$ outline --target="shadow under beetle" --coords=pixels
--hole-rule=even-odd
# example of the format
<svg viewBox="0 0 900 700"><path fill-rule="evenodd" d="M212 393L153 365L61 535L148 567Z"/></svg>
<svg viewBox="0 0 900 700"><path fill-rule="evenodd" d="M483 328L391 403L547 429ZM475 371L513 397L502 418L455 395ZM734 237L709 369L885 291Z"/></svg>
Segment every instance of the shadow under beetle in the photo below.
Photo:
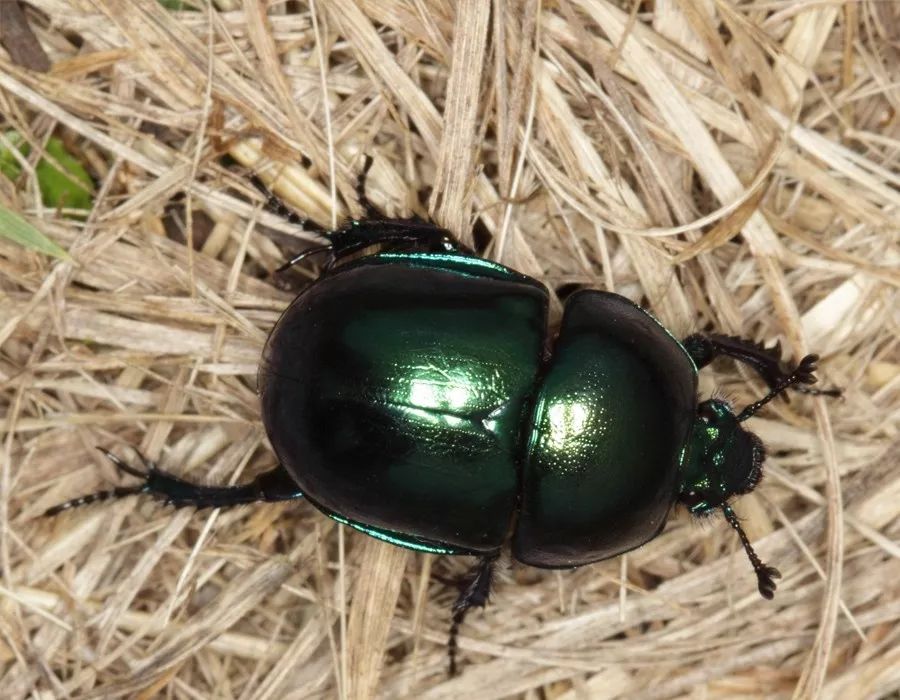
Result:
<svg viewBox="0 0 900 700"><path fill-rule="evenodd" d="M817 356L808 354L791 371L782 371L778 350L733 337L694 334L680 342L647 312L620 295L585 289L568 298L558 335L547 328L548 290L537 280L474 255L444 230L417 218L394 220L374 216L363 195L365 171L357 190L370 215L325 234L329 243L296 256L281 271L311 254L329 253L322 275L292 301L269 336L260 371L261 418L280 464L244 486L220 487L194 484L162 471L140 454L144 469L137 469L102 449L121 471L141 479L141 484L96 493L50 508L47 515L108 498L148 493L174 506L217 507L305 498L328 516L388 543L436 554L478 556L452 609L448 649L451 675L456 669L457 631L469 608L486 604L497 554L508 543L515 560L540 568L571 568L613 557L638 547L659 534L675 501L697 515L720 510L738 535L754 569L762 597L772 599L780 572L759 560L728 501L759 483L765 454L762 442L741 424L787 388L837 395L838 390L813 391ZM749 365L766 381L770 393L737 413L719 399L697 402L697 371L722 354ZM375 245L380 252L347 259Z"/></svg>

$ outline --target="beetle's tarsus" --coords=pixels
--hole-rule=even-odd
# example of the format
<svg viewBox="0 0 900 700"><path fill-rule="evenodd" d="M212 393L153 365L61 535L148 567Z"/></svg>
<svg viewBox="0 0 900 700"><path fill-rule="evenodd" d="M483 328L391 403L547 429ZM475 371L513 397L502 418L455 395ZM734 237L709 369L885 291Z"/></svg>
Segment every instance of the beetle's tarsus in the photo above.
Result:
<svg viewBox="0 0 900 700"><path fill-rule="evenodd" d="M729 505L725 504L722 509L727 521L737 533L757 576L758 589L762 597L768 600L773 599L777 586L775 580L782 577L779 570L762 562L749 541L734 511Z"/></svg>
<svg viewBox="0 0 900 700"><path fill-rule="evenodd" d="M484 607L488 601L493 580L494 567L499 554L492 554L481 557L478 562L465 577L466 585L461 591L453 606L448 642L448 673L451 677L456 675L457 671L458 634L459 628L463 622L469 609L473 607Z"/></svg>
<svg viewBox="0 0 900 700"><path fill-rule="evenodd" d="M819 355L813 354L802 359L799 367L794 370L794 374L800 374L799 383L793 385L792 388L797 391L812 395L823 395L833 397L840 397L843 393L841 389L835 387L826 389L813 388L807 385L816 383L819 379L813 374L818 368Z"/></svg>
<svg viewBox="0 0 900 700"><path fill-rule="evenodd" d="M843 390L836 387L825 389L813 388L803 385L797 385L792 388L801 393L816 396L826 396L834 398L841 397L843 394Z"/></svg>
<svg viewBox="0 0 900 700"><path fill-rule="evenodd" d="M817 367L818 356L813 353L804 357L791 373L782 377L766 396L743 409L737 417L738 422L742 422L753 415L761 408L790 387L800 384L808 384L815 383L817 379L814 374Z"/></svg>
<svg viewBox="0 0 900 700"><path fill-rule="evenodd" d="M278 211L287 218L289 222L301 225L308 230L312 230L331 241L326 244L310 248L293 256L283 264L276 269L274 274L281 274L306 258L326 252L330 252L331 256L325 267L331 267L342 253L347 254L334 239L336 235L341 233L343 229L333 231L320 226L313 222L311 227L309 220L300 217L289 209L260 182L253 181L257 186L262 188L269 198L269 202L278 205ZM364 218L378 217L377 211L365 194L365 188L368 174L374 162L371 156L365 154L363 166L357 178L355 189L358 201L365 213Z"/></svg>
<svg viewBox="0 0 900 700"><path fill-rule="evenodd" d="M326 235L329 230L314 221L299 214L286 205L284 201L270 189L268 185L257 175L251 175L250 181L266 198L265 209L283 218L289 223L301 227L305 230L322 235Z"/></svg>
<svg viewBox="0 0 900 700"><path fill-rule="evenodd" d="M47 509L43 514L44 517L52 517L57 515L66 510L83 506L116 498L120 498L132 495L137 495L143 492L143 486L137 487L118 487L113 489L105 490L77 498L69 500Z"/></svg>

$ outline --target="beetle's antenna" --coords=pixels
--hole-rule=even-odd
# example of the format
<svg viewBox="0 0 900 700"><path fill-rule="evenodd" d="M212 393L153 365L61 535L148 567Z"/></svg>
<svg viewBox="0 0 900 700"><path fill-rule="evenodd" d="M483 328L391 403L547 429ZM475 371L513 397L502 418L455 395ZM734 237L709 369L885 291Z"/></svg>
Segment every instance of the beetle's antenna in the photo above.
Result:
<svg viewBox="0 0 900 700"><path fill-rule="evenodd" d="M780 572L775 568L767 565L761 561L749 541L733 509L727 504L722 504L722 510L727 520L737 533L755 571L758 581L758 589L763 598L770 600L774 597L776 586L774 579L781 578Z"/></svg>
<svg viewBox="0 0 900 700"><path fill-rule="evenodd" d="M806 355L791 374L781 379L765 397L743 409L737 417L737 421L742 422L753 415L761 408L794 384L811 384L816 382L815 372L818 355Z"/></svg>
<svg viewBox="0 0 900 700"><path fill-rule="evenodd" d="M308 249L296 255L275 270L276 275L282 273L308 257L332 250L333 244L329 243L324 245Z"/></svg>

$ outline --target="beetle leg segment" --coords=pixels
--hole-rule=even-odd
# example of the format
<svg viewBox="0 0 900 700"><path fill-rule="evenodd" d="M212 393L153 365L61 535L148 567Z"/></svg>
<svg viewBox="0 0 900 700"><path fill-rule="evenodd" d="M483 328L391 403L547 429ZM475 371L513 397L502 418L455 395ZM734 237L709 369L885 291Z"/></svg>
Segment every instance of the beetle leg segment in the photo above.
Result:
<svg viewBox="0 0 900 700"><path fill-rule="evenodd" d="M304 230L323 235L328 234L328 229L318 224L312 220L302 216L287 206L281 198L276 195L262 179L256 175L252 175L249 179L252 184L266 197L265 209L283 218L289 223L302 227Z"/></svg>
<svg viewBox="0 0 900 700"><path fill-rule="evenodd" d="M380 246L405 252L419 252L448 253L462 251L468 252L448 231L417 217L407 219L389 220L374 218L352 222L329 235L333 248L333 254L335 261L371 246Z"/></svg>
<svg viewBox="0 0 900 700"><path fill-rule="evenodd" d="M465 579L467 582L465 587L460 593L453 607L448 641L449 675L454 676L457 672L458 631L466 616L469 609L473 607L484 607L488 600L493 579L494 567L498 558L499 554L495 553L481 557L476 565L470 570Z"/></svg>
<svg viewBox="0 0 900 700"><path fill-rule="evenodd" d="M275 270L275 274L280 274L297 264L307 257L309 257L321 253L331 251L333 247L331 243L324 245L310 248L295 255Z"/></svg>
<svg viewBox="0 0 900 700"><path fill-rule="evenodd" d="M687 337L682 343L698 369L705 367L719 356L727 356L752 367L768 385L773 391L791 377L792 372L784 372L780 356L780 342L769 348L751 340L716 334L708 335L694 334ZM795 390L814 395L841 396L841 390L836 388L818 389L810 388L808 384L817 381L812 374L812 380L792 385Z"/></svg>
<svg viewBox="0 0 900 700"><path fill-rule="evenodd" d="M328 231L320 228L316 229L330 243L308 249L294 256L276 270L276 274L283 272L307 257L324 252L330 253L329 261L324 265L327 270L344 258L372 246L381 246L388 249L409 252L451 253L458 252L474 255L474 252L456 240L450 232L416 216L405 219L387 219L380 215L365 194L365 183L374 159L366 155L364 165L357 180L356 193L360 205L364 210L364 218L352 220L334 231Z"/></svg>
<svg viewBox="0 0 900 700"><path fill-rule="evenodd" d="M46 510L43 515L46 517L52 517L66 510L108 500L120 498L132 495L137 495L144 492L144 486L139 486L135 487L119 487L107 490L103 490L64 502Z"/></svg>
<svg viewBox="0 0 900 700"><path fill-rule="evenodd" d="M774 579L781 578L780 572L775 568L767 565L761 561L746 536L734 511L728 504L722 505L722 510L728 522L736 531L757 575L759 593L766 599L771 600L774 596L776 585Z"/></svg>
<svg viewBox="0 0 900 700"><path fill-rule="evenodd" d="M460 252L466 254L474 254L471 250L457 241L450 232L413 216L409 219L398 220L369 219L352 221L336 231L325 234L330 242L324 245L310 248L294 256L276 270L276 273L282 273L305 258L319 253L328 252L330 258L324 268L329 269L346 257L370 247L379 246L393 251L414 252L447 253Z"/></svg>
<svg viewBox="0 0 900 700"><path fill-rule="evenodd" d="M143 479L143 483L133 487L122 487L98 492L67 501L45 511L45 516L53 516L65 510L109 499L141 494L149 494L171 506L204 508L215 507L228 507L256 502L274 502L304 498L296 483L281 466L257 476L253 481L246 485L217 487L197 484L181 479L158 468L152 461L137 453L144 466L144 471L134 468L103 448L97 448L122 471L130 475Z"/></svg>
<svg viewBox="0 0 900 700"><path fill-rule="evenodd" d="M743 409L737 417L737 422L742 422L753 415L763 406L790 387L816 382L815 372L818 356L813 354L805 356L791 374L784 376L771 390L765 397Z"/></svg>
<svg viewBox="0 0 900 700"><path fill-rule="evenodd" d="M373 158L367 154L364 157L364 163L356 182L356 190L357 200L364 210L366 218L378 218L378 211L368 198L365 191L365 187L369 172L373 164Z"/></svg>

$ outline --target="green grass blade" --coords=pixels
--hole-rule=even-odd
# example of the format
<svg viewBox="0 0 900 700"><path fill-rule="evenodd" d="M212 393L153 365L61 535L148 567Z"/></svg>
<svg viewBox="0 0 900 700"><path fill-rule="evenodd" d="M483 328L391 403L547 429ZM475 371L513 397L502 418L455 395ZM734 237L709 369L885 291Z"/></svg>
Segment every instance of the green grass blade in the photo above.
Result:
<svg viewBox="0 0 900 700"><path fill-rule="evenodd" d="M66 251L23 218L0 204L0 236L25 247L61 259L67 260L71 259Z"/></svg>

